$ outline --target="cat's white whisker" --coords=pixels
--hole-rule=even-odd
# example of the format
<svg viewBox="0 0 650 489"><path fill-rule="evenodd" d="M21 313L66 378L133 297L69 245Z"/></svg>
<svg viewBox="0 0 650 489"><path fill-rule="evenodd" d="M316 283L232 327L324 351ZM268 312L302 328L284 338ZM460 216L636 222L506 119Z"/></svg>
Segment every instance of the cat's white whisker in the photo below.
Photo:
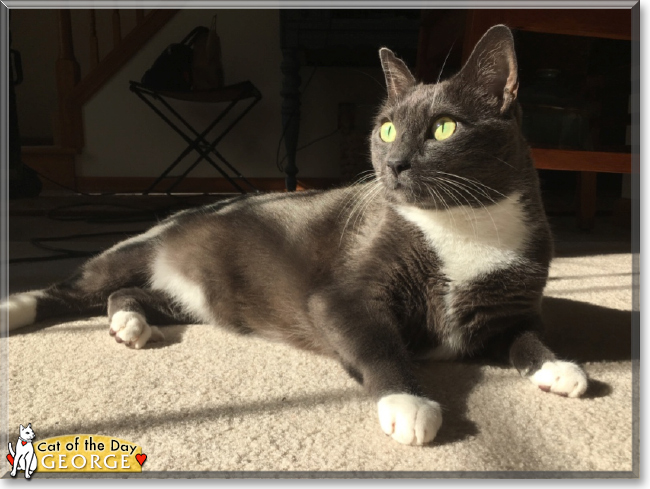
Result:
<svg viewBox="0 0 650 489"><path fill-rule="evenodd" d="M365 202L362 206L355 220L353 227L356 227L357 221L360 217L363 223L363 216L367 208L383 188L381 185L377 185L373 191L369 193L365 200Z"/></svg>
<svg viewBox="0 0 650 489"><path fill-rule="evenodd" d="M454 214L451 211L451 209L442 196L435 188L430 187L433 192L438 196L438 198L443 205L448 216L450 216L452 221L452 225L455 230L457 228L457 226Z"/></svg>
<svg viewBox="0 0 650 489"><path fill-rule="evenodd" d="M457 209L461 209L467 216L467 212L466 210L460 201L456 198L454 196L444 184L443 182L439 181L437 182L439 190L443 191L456 203ZM471 225L471 217L470 219L466 219L466 222L470 222ZM454 218L454 225L455 223L455 216ZM452 215L453 217L453 212Z"/></svg>
<svg viewBox="0 0 650 489"><path fill-rule="evenodd" d="M383 185L380 177L378 176L376 180L368 184L362 191L362 193L357 194L354 205L349 212L347 219L342 229L339 243L339 247L341 246L344 236L350 222L354 217L353 226L355 228L357 219L362 207L367 199L374 193L376 193L383 189Z"/></svg>
<svg viewBox="0 0 650 489"><path fill-rule="evenodd" d="M474 195L474 191L489 201L490 203L495 204L498 202L492 198L485 189L479 186L475 185L470 185L464 182L463 180L459 181L454 180L451 178L447 177L447 181L451 182L455 185L466 189L468 193L469 193L476 199L480 202L480 200Z"/></svg>
<svg viewBox="0 0 650 489"><path fill-rule="evenodd" d="M450 188L449 186L451 182L443 178L439 178L439 183L442 188L447 190L449 195L458 203L458 207L464 210L468 221L472 226L474 230L474 234L477 236L476 222L477 218L476 214L473 208L470 203L465 196L456 189L452 187ZM466 202L467 206L464 206L459 200L454 198L449 192L454 192L452 193L460 197ZM467 211L467 207L472 211L473 217L469 215L469 211Z"/></svg>
<svg viewBox="0 0 650 489"><path fill-rule="evenodd" d="M500 240L499 231L497 226L487 206L486 206L477 198L468 190L470 189L465 188L465 191L476 200L481 207L486 211L493 224L497 239L497 240L500 245ZM458 184L458 182L454 182L448 181L449 183L454 184ZM464 188L462 187L457 187L460 188ZM469 201L468 204L469 206Z"/></svg>
<svg viewBox="0 0 650 489"><path fill-rule="evenodd" d="M368 183L362 183L355 185L349 196L345 200L338 215L340 219L341 214L352 207L353 208L357 205L359 200L359 196L363 194L368 191L368 185L373 185L373 182ZM369 177L368 180L372 180Z"/></svg>
<svg viewBox="0 0 650 489"><path fill-rule="evenodd" d="M457 40L457 37L452 44L444 60L438 75L437 79L436 84L440 83L440 81L444 68L449 57Z"/></svg>
<svg viewBox="0 0 650 489"><path fill-rule="evenodd" d="M438 170L437 172L443 175L446 175L451 177L460 179L472 185L477 187L477 189L481 188L494 193L505 199L510 199L511 197L502 193L491 187L477 180L470 179L456 174L449 173L442 171Z"/></svg>

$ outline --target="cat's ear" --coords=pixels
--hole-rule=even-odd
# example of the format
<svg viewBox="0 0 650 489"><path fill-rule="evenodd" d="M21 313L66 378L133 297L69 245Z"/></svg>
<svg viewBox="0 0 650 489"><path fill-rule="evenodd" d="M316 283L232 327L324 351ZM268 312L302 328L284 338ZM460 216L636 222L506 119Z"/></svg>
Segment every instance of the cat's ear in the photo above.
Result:
<svg viewBox="0 0 650 489"><path fill-rule="evenodd" d="M386 81L388 95L388 99L392 101L401 97L404 92L416 84L415 79L403 61L396 57L390 49L383 47L379 52L382 68L384 72Z"/></svg>
<svg viewBox="0 0 650 489"><path fill-rule="evenodd" d="M466 84L484 89L490 96L494 97L501 113L506 112L517 96L518 86L517 63L512 33L509 28L503 25L496 25L489 29L479 41L459 74Z"/></svg>
<svg viewBox="0 0 650 489"><path fill-rule="evenodd" d="M29 423L27 427L30 428L31 428L31 423Z"/></svg>
<svg viewBox="0 0 650 489"><path fill-rule="evenodd" d="M21 424L19 428L22 432L24 429L25 429L23 425Z"/></svg>

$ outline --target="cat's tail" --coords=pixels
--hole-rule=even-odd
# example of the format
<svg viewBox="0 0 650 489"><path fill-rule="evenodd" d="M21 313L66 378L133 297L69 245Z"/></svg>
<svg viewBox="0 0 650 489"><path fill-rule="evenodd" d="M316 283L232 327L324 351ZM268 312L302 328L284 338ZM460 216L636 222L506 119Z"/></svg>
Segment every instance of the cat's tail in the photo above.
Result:
<svg viewBox="0 0 650 489"><path fill-rule="evenodd" d="M15 456L15 452L12 446L12 444L10 441L8 444L8 447L11 457L13 457Z"/></svg>
<svg viewBox="0 0 650 489"><path fill-rule="evenodd" d="M148 280L147 265L152 248L152 241L132 238L132 243L124 242L88 261L69 279L46 288L11 295L0 303L0 321L4 322L8 316L9 332L51 317L67 316L86 316L92 314L106 313L108 297L114 292L125 287L144 287Z"/></svg>

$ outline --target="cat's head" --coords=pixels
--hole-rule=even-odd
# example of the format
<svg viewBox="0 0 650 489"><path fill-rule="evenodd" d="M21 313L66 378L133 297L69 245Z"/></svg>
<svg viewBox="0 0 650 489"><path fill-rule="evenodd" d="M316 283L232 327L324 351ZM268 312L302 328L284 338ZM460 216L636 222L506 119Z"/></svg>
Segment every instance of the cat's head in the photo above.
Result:
<svg viewBox="0 0 650 489"><path fill-rule="evenodd" d="M483 36L459 73L447 80L434 84L422 84L417 82L404 63L387 48L380 49L380 57L386 80L388 96L376 119L371 138L372 157L376 175L385 187L387 198L392 202L440 209L462 205L476 206L493 202L519 189L532 169L520 128L520 109L516 99L518 87L517 65L512 34L507 27L500 25L492 28Z"/></svg>
<svg viewBox="0 0 650 489"><path fill-rule="evenodd" d="M20 436L20 438L27 441L31 440L35 438L35 434L31 426L30 422L27 427L25 427L21 424L19 428Z"/></svg>

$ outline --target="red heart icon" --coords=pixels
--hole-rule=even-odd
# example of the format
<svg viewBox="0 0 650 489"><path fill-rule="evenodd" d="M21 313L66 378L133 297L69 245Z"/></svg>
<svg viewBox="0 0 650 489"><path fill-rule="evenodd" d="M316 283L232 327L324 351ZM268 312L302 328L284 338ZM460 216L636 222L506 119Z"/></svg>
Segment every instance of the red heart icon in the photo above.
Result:
<svg viewBox="0 0 650 489"><path fill-rule="evenodd" d="M135 457L139 464L142 466L145 461L146 461L147 457L147 455L145 454L136 454Z"/></svg>

